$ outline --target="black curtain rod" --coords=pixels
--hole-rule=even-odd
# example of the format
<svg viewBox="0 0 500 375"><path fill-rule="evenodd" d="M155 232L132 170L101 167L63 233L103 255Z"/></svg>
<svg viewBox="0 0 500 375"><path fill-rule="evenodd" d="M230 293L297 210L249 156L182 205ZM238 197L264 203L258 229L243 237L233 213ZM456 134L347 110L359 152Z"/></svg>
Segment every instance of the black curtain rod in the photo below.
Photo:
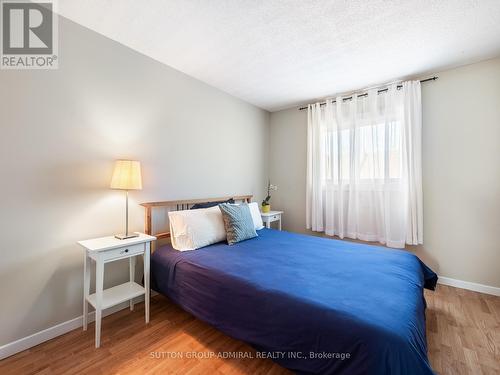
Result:
<svg viewBox="0 0 500 375"><path fill-rule="evenodd" d="M419 81L422 83L436 80L439 78L435 76L434 77L421 80ZM376 91L378 94L388 91L388 88L387 88ZM361 94L357 95L358 99L360 97L364 97L368 95L368 93L363 93L365 94ZM351 100L353 96L349 96L351 97L347 97L343 98L343 101ZM300 107L299 110L303 110L308 109L308 107ZM326 102L322 102L321 104L320 102L320 106L326 105ZM397 89L399 89L403 86L398 84ZM333 100L332 103L335 103L336 101L337 100Z"/></svg>

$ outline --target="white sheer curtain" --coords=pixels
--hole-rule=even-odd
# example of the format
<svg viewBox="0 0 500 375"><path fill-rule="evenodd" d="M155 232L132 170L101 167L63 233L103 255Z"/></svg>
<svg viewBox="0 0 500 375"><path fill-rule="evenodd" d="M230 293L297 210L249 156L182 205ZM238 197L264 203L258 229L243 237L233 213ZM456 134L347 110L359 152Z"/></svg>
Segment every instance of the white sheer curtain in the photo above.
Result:
<svg viewBox="0 0 500 375"><path fill-rule="evenodd" d="M368 241L377 241L391 247L401 248L408 244L421 244L423 240L423 221L421 165L421 104L420 81L409 81L403 83L399 90L396 85L389 86L387 92L378 94L376 89L368 91L368 95L347 100L337 96L335 104L329 99L324 107L317 103L308 106L307 185L307 228L328 234Z"/></svg>

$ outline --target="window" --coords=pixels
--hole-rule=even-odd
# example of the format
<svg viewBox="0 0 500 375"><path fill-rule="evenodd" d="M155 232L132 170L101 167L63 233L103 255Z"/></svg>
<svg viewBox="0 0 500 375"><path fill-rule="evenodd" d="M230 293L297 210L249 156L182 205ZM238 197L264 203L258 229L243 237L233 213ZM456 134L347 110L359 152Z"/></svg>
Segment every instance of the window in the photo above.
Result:
<svg viewBox="0 0 500 375"><path fill-rule="evenodd" d="M349 183L351 176L361 181L376 181L380 182L400 179L403 159L403 146L400 122L392 121L387 124L379 123L372 125L364 125L353 129L333 130L323 127L321 137L324 141L324 178L326 183L339 184Z"/></svg>

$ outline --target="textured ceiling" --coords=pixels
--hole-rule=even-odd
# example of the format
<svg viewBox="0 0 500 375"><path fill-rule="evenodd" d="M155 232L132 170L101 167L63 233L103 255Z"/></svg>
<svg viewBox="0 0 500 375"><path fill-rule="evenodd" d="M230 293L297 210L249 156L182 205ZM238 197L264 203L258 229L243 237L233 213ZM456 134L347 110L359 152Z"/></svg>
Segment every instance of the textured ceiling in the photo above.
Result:
<svg viewBox="0 0 500 375"><path fill-rule="evenodd" d="M405 77L416 76L500 55L500 0L288 0L180 0L176 1L154 0L60 0L59 12L66 17L189 75L262 108L272 111L300 104L337 93L353 90Z"/></svg>

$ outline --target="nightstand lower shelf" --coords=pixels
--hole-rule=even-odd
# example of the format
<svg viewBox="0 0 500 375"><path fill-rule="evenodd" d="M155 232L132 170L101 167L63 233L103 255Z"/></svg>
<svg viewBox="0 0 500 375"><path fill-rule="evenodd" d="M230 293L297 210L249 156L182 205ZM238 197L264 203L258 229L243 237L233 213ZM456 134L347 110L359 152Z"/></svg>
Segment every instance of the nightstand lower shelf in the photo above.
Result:
<svg viewBox="0 0 500 375"><path fill-rule="evenodd" d="M142 286L135 282L128 282L103 290L102 309L106 309L108 308L142 295L145 294L145 290ZM96 309L96 295L95 293L88 296L87 301Z"/></svg>

